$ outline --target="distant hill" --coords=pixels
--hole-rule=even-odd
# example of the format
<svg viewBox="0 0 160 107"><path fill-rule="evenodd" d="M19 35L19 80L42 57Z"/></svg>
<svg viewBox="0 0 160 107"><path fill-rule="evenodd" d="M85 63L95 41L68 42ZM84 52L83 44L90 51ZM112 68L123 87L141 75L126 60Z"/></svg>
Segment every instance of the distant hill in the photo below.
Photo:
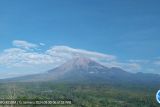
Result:
<svg viewBox="0 0 160 107"><path fill-rule="evenodd" d="M123 85L127 84L131 84L150 85L160 85L160 75L154 74L137 73L133 73L127 72L124 70L120 68L115 67L109 68L102 65L90 59L82 57L78 57L70 60L58 67L50 70L42 74L29 75L25 76L7 79L1 80L1 82L27 82L46 81L60 82L75 83L92 83L111 84L123 84Z"/></svg>

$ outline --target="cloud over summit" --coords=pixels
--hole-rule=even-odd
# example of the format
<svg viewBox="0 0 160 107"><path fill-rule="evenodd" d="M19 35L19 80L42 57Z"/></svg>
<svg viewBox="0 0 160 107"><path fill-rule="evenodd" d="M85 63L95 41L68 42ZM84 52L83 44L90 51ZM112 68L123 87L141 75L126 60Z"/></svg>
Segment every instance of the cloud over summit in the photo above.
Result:
<svg viewBox="0 0 160 107"><path fill-rule="evenodd" d="M74 57L82 56L87 57L100 63L106 66L111 67L119 67L128 71L132 72L136 72L141 69L141 64L137 62L141 62L142 63L143 61L131 60L133 61L128 60L127 62L119 61L117 57L118 56L113 55L96 52L80 49L73 48L66 46L53 46L42 52L39 52L38 49L42 50L40 49L43 47L40 47L45 45L44 43L36 44L25 41L19 40L14 40L12 44L13 44L13 47L8 49L2 50L4 51L0 53L0 66L2 66L12 68L21 69L26 67L30 68L30 71L35 70L35 67L39 66L44 67L45 70L51 69L52 68L55 67L64 63L68 60L73 58ZM49 67L47 66L51 67L51 68L47 68Z"/></svg>

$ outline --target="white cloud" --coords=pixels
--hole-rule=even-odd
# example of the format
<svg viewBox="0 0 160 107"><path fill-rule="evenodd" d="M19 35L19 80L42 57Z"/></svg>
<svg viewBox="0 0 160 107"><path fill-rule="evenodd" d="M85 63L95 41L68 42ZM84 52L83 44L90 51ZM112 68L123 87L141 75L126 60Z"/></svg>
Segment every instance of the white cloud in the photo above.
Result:
<svg viewBox="0 0 160 107"><path fill-rule="evenodd" d="M154 61L153 62L154 65L159 66L160 66L160 57L156 57Z"/></svg>
<svg viewBox="0 0 160 107"><path fill-rule="evenodd" d="M96 59L105 59L109 61L111 60L115 60L117 58L113 55L103 54L101 53L90 51L85 50L81 49L76 49L66 46L55 46L50 49L46 51L46 53L52 56L62 57L62 56L66 58L69 58L78 56L82 56L91 58Z"/></svg>
<svg viewBox="0 0 160 107"><path fill-rule="evenodd" d="M137 63L149 63L150 61L149 60L139 59L132 59L127 61L130 61L128 62Z"/></svg>
<svg viewBox="0 0 160 107"><path fill-rule="evenodd" d="M155 61L154 64L160 66L160 61Z"/></svg>
<svg viewBox="0 0 160 107"><path fill-rule="evenodd" d="M32 52L25 50L17 48L12 48L4 50L4 52L0 54L0 64L3 65L10 66L8 67L15 66L26 66L30 65L45 64L49 64L54 62L53 58L50 56L46 54L34 52Z"/></svg>
<svg viewBox="0 0 160 107"><path fill-rule="evenodd" d="M130 60L123 62L124 61L119 61L116 56L107 54L100 53L98 52L90 51L82 49L77 49L66 46L54 46L46 51L40 52L37 49L32 51L29 49L36 48L40 45L46 45L42 43L41 43L38 45L24 41L18 40L14 40L13 43L14 46L16 46L16 48L11 48L3 50L4 51L0 53L0 66L4 66L9 68L13 68L11 67L18 69L26 68L30 70L29 72L33 71L37 73L39 68L39 71L51 69L66 62L68 60L73 58L74 57L80 56L87 57L96 61L106 66L111 67L119 67L125 70L132 72L137 72L141 70L142 68L141 66L145 63L150 63L149 61L145 60ZM156 64L160 64L159 62Z"/></svg>
<svg viewBox="0 0 160 107"><path fill-rule="evenodd" d="M141 70L141 65L137 63L129 62L130 61L126 62L121 62L116 60L114 61L105 61L101 62L101 61L98 62L108 67L118 67L122 69L133 73L138 72Z"/></svg>
<svg viewBox="0 0 160 107"><path fill-rule="evenodd" d="M116 57L112 55L109 55L96 52L88 51L80 49L76 49L65 46L55 46L50 49L49 49L42 53L39 53L35 51L31 51L23 49L18 48L14 48L6 49L0 54L0 65L3 65L11 67L12 66L20 66L37 65L51 64L54 66L52 67L57 66L61 64L74 57L81 56L88 57L95 60L102 60L102 59L107 61L111 61L116 60Z"/></svg>
<svg viewBox="0 0 160 107"><path fill-rule="evenodd" d="M127 70L125 71L136 72L141 70L141 65L137 63L124 63L120 66L122 66L122 69Z"/></svg>
<svg viewBox="0 0 160 107"><path fill-rule="evenodd" d="M43 43L39 43L40 46L45 46L45 44Z"/></svg>
<svg viewBox="0 0 160 107"><path fill-rule="evenodd" d="M12 42L13 46L15 46L19 48L26 49L37 48L38 46L38 45L31 43L30 43L26 41L19 40L15 40Z"/></svg>
<svg viewBox="0 0 160 107"><path fill-rule="evenodd" d="M106 54L90 51L85 50L81 49L76 49L66 46L55 46L50 49L46 51L47 54L58 58L63 58L61 59L66 60L64 62L71 58L80 56L80 57L82 56L87 57L96 61L108 67L119 67L125 70L132 72L136 72L140 70L141 69L141 65L135 62L129 62L129 61L125 63L119 62L117 58L115 57L117 56Z"/></svg>

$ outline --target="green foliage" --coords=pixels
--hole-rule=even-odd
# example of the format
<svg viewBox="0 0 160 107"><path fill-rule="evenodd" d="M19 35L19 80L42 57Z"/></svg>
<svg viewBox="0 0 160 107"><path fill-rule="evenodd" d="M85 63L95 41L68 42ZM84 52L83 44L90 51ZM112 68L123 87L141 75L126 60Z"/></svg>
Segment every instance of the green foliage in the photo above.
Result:
<svg viewBox="0 0 160 107"><path fill-rule="evenodd" d="M153 88L148 89L145 87L137 87L139 86L133 87L122 87L109 85L95 84L63 84L57 83L57 84L49 82L41 82L37 83L6 83L0 84L0 95L1 99L16 99L25 100L29 99L36 100L48 100L46 99L55 100L72 100L73 105L42 105L42 107L46 106L49 107L99 107L159 107L155 99L155 94L156 90ZM14 107L36 107L36 105L14 105L16 106L11 106ZM1 105L0 105L0 107L6 107ZM41 107L40 105L37 107Z"/></svg>

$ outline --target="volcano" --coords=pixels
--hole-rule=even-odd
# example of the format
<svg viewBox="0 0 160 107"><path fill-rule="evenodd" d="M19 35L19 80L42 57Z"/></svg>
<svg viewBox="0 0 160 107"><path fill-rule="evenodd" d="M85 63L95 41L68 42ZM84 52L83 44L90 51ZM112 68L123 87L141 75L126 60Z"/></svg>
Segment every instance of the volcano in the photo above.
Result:
<svg viewBox="0 0 160 107"><path fill-rule="evenodd" d="M7 79L6 79L2 81L13 82L30 82L49 81L56 82L75 83L93 83L112 84L136 84L153 84L151 85L157 84L155 85L160 84L160 79L159 81L160 76L156 74L135 73L131 73L124 70L120 68L116 67L112 67L110 68L98 63L98 62L95 61L85 57L76 57L59 66L55 68L40 74L29 75L25 76Z"/></svg>

